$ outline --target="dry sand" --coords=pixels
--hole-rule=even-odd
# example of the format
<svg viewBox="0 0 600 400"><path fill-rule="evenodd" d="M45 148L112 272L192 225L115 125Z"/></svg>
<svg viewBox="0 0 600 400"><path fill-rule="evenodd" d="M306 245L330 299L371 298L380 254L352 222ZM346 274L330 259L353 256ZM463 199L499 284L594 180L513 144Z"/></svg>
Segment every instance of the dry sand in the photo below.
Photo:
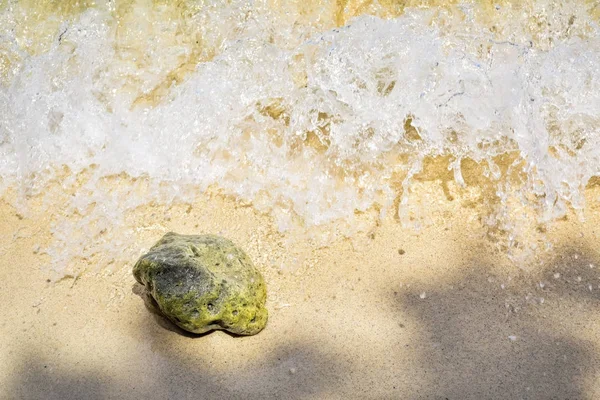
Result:
<svg viewBox="0 0 600 400"><path fill-rule="evenodd" d="M85 274L57 281L47 268L49 257L37 253L37 244L50 241L49 224L51 211L34 210L29 217L20 219L8 203L0 203L0 302L3 318L0 327L0 398L5 399L228 399L382 398L413 399L600 399L600 227L599 208L589 206L584 224L571 217L554 223L547 233L557 246L545 264L523 270L511 264L492 244L469 209L448 203L444 221L419 231L404 228L391 217L370 233L320 249L305 242L289 243L275 232L270 219L230 199L214 196L194 204L189 215L183 207L173 207L171 221L158 221L155 230L148 230L142 247L149 248L167 229L182 233L223 232L246 249L264 274L268 285L270 319L266 329L254 337L233 337L221 331L195 337L181 333L146 308L128 267L97 271L90 260ZM600 194L597 188L587 190L590 198ZM150 215L148 210L135 217L142 220Z"/></svg>

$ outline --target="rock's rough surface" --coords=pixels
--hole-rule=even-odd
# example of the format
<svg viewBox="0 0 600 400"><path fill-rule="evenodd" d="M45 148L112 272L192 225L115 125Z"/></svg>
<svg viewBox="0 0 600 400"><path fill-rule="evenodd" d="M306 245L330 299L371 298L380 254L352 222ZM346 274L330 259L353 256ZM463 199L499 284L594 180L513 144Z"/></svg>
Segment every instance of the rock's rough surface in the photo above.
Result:
<svg viewBox="0 0 600 400"><path fill-rule="evenodd" d="M180 235L172 232L167 234L139 259L133 269L134 278L145 286L164 314L179 327L190 332L201 333L217 329L223 329L236 334L245 335L252 335L261 331L266 325L268 313L265 307L266 295L266 286L263 278L246 254L230 240L214 235Z"/></svg>

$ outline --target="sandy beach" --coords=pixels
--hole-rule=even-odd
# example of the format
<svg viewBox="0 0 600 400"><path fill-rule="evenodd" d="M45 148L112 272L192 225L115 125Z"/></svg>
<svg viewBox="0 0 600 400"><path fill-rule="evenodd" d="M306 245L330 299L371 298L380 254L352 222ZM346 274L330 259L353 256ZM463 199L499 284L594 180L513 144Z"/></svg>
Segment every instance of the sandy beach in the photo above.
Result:
<svg viewBox="0 0 600 400"><path fill-rule="evenodd" d="M172 208L170 221L157 220L157 230L146 234L142 247L148 248L167 230L185 233L222 232L245 248L265 276L268 287L269 323L264 331L253 337L234 337L220 331L198 336L183 333L145 307L142 292L130 273L131 265L94 271L94 264L82 262L82 274L53 281L46 256L37 253L39 244L52 239L48 231L50 210L22 218L4 202L0 208L1 289L0 398L11 399L258 398L322 399L351 398L451 399L592 399L600 397L600 290L599 215L597 206L587 209L585 224L570 216L551 225L546 235L557 245L544 262L525 270L514 265L490 242L468 208L448 202L442 205L450 216L445 223L424 228L420 233L407 229L390 217L368 234L320 249L299 241L289 246L273 227L271 219L229 198L214 196L190 205ZM589 199L600 194L596 186L587 190ZM142 225L151 210L145 210L137 217Z"/></svg>
<svg viewBox="0 0 600 400"><path fill-rule="evenodd" d="M600 400L600 8L596 1L386 0L226 1L177 0L0 0L0 209L0 399L431 399L440 400L491 399ZM156 311L132 275L132 265L166 233L222 235L243 248L266 279L269 319L266 328L255 336L239 337L220 331L195 336L179 330Z"/></svg>

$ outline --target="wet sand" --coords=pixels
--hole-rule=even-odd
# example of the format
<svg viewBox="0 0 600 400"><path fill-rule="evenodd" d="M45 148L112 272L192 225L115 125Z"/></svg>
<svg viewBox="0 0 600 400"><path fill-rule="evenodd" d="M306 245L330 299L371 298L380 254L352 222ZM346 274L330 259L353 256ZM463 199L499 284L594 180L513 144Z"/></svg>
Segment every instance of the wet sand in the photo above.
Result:
<svg viewBox="0 0 600 400"><path fill-rule="evenodd" d="M36 249L52 240L49 231L52 210L33 209L28 217L22 218L5 202L0 203L0 305L3 317L0 330L0 399L117 399L162 398L224 399L329 399L346 398L453 399L590 399L600 398L600 211L597 205L587 207L585 224L572 217L555 222L547 232L556 247L543 265L532 265L525 270L515 266L495 247L469 209L448 203L445 223L429 226L419 232L403 227L391 215L371 232L321 248L303 241L290 242L276 232L269 218L233 200L214 196L187 207L173 207L170 220L158 221L155 229L145 232L140 248L148 248L168 229L182 233L221 232L245 248L264 274L268 285L270 318L266 330L253 337L234 337L220 331L200 336L184 334L145 307L143 297L130 272L131 266L98 269L91 260L79 262L84 274L59 280L48 269L49 257ZM135 216L141 221L151 215L148 209ZM599 196L600 192L592 187L587 197Z"/></svg>

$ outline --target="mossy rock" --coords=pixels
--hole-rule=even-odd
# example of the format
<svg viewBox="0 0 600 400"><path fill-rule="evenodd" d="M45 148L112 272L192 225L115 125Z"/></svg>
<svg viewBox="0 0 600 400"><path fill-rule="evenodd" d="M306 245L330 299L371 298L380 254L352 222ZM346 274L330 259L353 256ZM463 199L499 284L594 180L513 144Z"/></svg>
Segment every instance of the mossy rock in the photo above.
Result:
<svg viewBox="0 0 600 400"><path fill-rule="evenodd" d="M261 331L266 325L268 313L265 307L266 295L266 286L262 276L245 253L230 240L214 235L181 235L169 232L137 261L133 269L134 278L145 287L165 316L184 330L195 333L204 333L219 328L240 335L252 335Z"/></svg>

